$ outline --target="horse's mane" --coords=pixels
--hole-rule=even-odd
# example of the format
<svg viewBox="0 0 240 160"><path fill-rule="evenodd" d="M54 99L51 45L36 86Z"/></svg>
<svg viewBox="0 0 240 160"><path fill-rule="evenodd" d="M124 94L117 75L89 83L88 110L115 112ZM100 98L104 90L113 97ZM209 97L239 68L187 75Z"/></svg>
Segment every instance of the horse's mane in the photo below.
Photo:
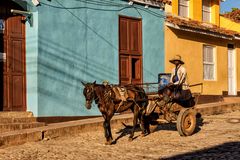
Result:
<svg viewBox="0 0 240 160"><path fill-rule="evenodd" d="M106 103L108 102L106 98L106 94L113 89L111 87L110 85L106 85L106 86L102 84L94 84L95 92L97 97L99 97L94 101L97 103L101 102Z"/></svg>

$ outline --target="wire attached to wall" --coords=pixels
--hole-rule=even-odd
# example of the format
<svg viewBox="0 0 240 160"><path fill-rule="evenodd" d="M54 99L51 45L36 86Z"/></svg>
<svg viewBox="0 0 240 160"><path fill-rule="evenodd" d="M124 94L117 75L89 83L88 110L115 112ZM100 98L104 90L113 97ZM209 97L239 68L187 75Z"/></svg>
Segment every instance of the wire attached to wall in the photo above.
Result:
<svg viewBox="0 0 240 160"><path fill-rule="evenodd" d="M58 9L66 9L71 10L82 9L99 10L97 11L111 12L111 11L115 12L119 12L126 9L131 8L133 8L141 15L139 11L137 10L140 10L152 15L156 17L166 19L166 16L163 15L150 10L148 9L150 8L143 8L138 6L134 4L132 5L124 4L120 4L116 2L111 2L104 0L101 1L101 2L93 0L92 1L86 0L78 0L76 1L82 2L93 5L100 6L119 7L123 7L119 9L103 9L95 7L86 7L88 6L81 7L83 6L75 7L66 7L61 4L61 3L56 0L57 3L62 5L59 6L53 5L47 3L41 2L41 4L46 6ZM104 1L106 2L103 2Z"/></svg>

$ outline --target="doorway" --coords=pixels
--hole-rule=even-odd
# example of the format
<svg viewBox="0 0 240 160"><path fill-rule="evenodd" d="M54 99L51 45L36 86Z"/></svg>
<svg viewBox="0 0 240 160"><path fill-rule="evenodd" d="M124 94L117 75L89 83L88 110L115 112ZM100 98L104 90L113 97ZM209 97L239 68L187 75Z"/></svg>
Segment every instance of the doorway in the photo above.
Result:
<svg viewBox="0 0 240 160"><path fill-rule="evenodd" d="M131 84L137 84L142 83L142 21L141 19L122 16L120 16L119 19L119 78L120 82L118 82L122 85Z"/></svg>
<svg viewBox="0 0 240 160"><path fill-rule="evenodd" d="M26 111L26 83L25 54L25 29L24 16L14 15L9 10L14 9L22 10L22 8L13 2L9 1L5 1L0 3L0 45L0 83L1 87L0 94L0 111Z"/></svg>
<svg viewBox="0 0 240 160"><path fill-rule="evenodd" d="M237 91L236 76L236 56L235 49L233 44L228 44L228 95L237 95Z"/></svg>

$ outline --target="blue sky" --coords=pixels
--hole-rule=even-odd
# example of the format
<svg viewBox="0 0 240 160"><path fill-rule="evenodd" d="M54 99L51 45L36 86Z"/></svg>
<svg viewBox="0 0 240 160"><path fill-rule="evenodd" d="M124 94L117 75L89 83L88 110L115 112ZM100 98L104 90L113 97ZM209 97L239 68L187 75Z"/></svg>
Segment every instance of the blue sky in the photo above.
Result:
<svg viewBox="0 0 240 160"><path fill-rule="evenodd" d="M240 0L225 0L225 2L221 2L221 13L227 12L231 11L231 8L239 8L240 10Z"/></svg>

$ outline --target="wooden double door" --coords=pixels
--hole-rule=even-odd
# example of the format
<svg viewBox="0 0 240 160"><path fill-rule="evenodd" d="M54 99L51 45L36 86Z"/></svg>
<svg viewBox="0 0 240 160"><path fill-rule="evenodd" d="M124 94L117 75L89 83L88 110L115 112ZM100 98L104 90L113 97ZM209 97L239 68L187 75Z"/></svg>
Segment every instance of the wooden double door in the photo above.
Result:
<svg viewBox="0 0 240 160"><path fill-rule="evenodd" d="M123 16L120 16L119 19L119 75L120 83L121 85L132 84L137 84L142 83L142 23L141 19L132 18Z"/></svg>
<svg viewBox="0 0 240 160"><path fill-rule="evenodd" d="M26 111L26 88L25 55L25 30L24 17L20 16L13 15L10 13L10 9L21 9L15 3L9 2L4 1L0 3L0 20L1 24L0 33L0 111Z"/></svg>

